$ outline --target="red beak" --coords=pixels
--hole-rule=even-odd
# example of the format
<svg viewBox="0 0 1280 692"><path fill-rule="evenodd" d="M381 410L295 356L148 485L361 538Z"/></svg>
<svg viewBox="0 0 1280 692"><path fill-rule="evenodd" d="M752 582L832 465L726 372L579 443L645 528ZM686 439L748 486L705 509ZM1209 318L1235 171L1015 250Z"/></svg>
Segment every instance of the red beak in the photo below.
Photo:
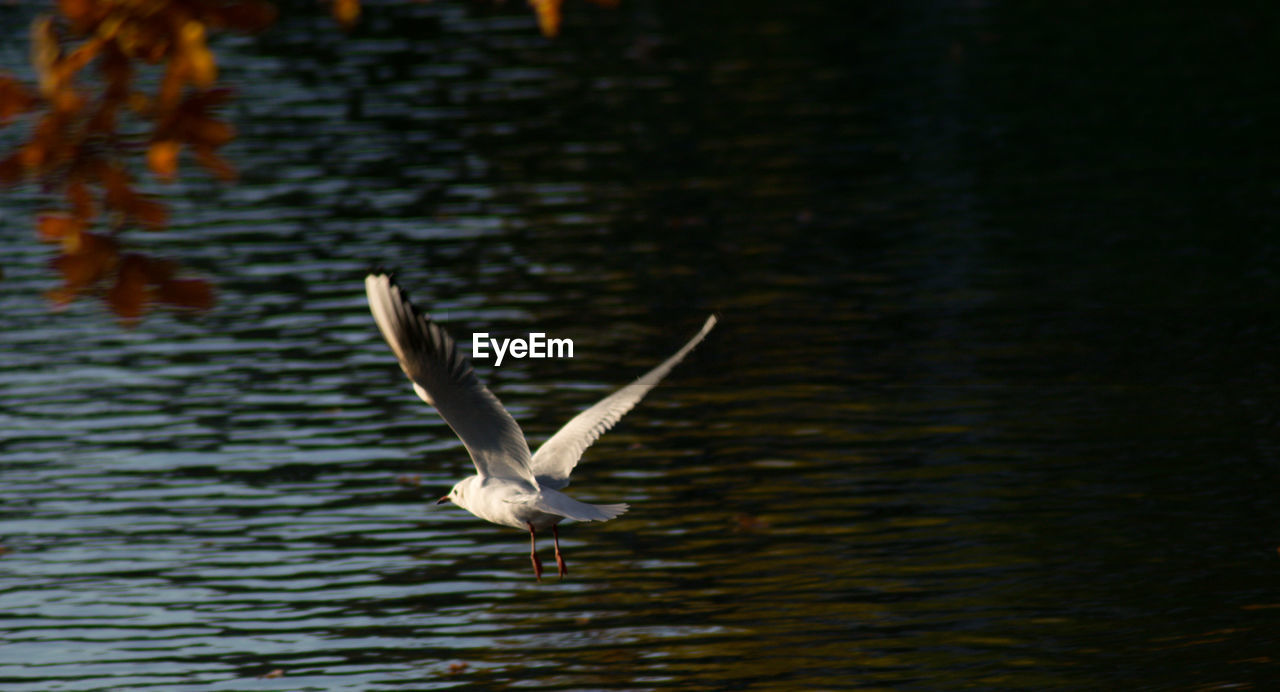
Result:
<svg viewBox="0 0 1280 692"><path fill-rule="evenodd" d="M436 503L437 505L445 503L450 502L450 497L449 495L445 495L438 499Z"/></svg>

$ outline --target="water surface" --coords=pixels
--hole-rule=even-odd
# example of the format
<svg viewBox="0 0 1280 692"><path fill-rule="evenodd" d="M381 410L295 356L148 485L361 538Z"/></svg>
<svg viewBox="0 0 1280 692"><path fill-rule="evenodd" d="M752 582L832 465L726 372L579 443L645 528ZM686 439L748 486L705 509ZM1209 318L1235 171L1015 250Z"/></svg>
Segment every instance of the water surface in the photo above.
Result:
<svg viewBox="0 0 1280 692"><path fill-rule="evenodd" d="M175 208L175 229L139 240L216 280L219 307L196 319L156 313L128 331L88 300L55 315L40 295L56 281L29 229L33 190L4 196L4 328L0 337L0 683L7 689L484 689L1201 688L1256 685L1275 678L1277 504L1276 195L1267 157L1270 74L1272 11L1177 13L920 2L899 5L630 2L614 13L573 5L562 41L541 40L521 7L368 2L363 26L347 37L308 7L291 9L270 33L220 43L223 77L237 85L235 159L244 180L225 187L192 175L163 190ZM372 265L396 267L405 285L464 341L473 330L514 337L536 330L575 341L574 360L521 360L477 369L537 443L580 409L670 354L714 311L723 319L706 343L585 456L570 491L586 501L629 501L632 510L615 522L565 527L569 580L533 581L524 535L428 504L471 468L459 441L411 392L369 318L360 281ZM22 27L30 8L6 6L2 25ZM23 57L6 32L6 66Z"/></svg>

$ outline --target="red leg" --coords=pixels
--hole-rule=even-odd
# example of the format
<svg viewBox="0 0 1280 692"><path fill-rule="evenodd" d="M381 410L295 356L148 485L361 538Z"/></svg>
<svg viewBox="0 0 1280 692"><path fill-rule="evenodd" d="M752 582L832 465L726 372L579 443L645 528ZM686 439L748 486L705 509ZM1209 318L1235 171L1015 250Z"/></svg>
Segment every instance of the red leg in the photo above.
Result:
<svg viewBox="0 0 1280 692"><path fill-rule="evenodd" d="M562 580L568 573L566 565L561 554L558 542L558 526L553 524L553 533L555 545L555 555L558 567L559 576Z"/></svg>
<svg viewBox="0 0 1280 692"><path fill-rule="evenodd" d="M534 527L531 523L526 522L530 532L531 544L531 558L536 579L540 581L542 574L542 565L538 557L536 550L536 532Z"/></svg>

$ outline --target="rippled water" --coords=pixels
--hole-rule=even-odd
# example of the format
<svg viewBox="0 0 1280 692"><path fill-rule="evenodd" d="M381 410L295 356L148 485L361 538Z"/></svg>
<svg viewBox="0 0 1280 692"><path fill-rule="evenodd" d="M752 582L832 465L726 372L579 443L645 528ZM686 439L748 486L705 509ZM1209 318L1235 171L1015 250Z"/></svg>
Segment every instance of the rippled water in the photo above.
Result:
<svg viewBox="0 0 1280 692"><path fill-rule="evenodd" d="M222 41L223 77L237 85L235 160L245 179L226 188L192 175L164 190L176 209L174 230L138 240L217 280L219 308L194 320L159 313L127 331L89 301L52 314L40 294L55 282L29 229L33 191L5 193L3 329L0 340L0 682L7 689L842 688L1201 688L1260 685L1275 677L1277 545L1277 204L1266 158L1250 152L1275 136L1264 124L1267 51L1248 40L1275 16L1075 11L1071 2L1041 16L998 4L906 3L894 9L815 1L790 4L633 2L614 12L574 6L562 41L544 42L521 7L367 2L364 25L348 37L303 5L265 36ZM575 340L575 357L478 368L536 442L583 407L668 355L714 310L722 325L663 385L588 452L570 491L586 501L630 501L631 511L615 522L565 527L569 580L533 581L525 536L428 503L469 471L469 460L443 422L413 396L369 318L360 280L371 265L395 266L408 288L458 335L539 331ZM30 8L3 6L3 26L23 27ZM0 55L20 65L16 29Z"/></svg>

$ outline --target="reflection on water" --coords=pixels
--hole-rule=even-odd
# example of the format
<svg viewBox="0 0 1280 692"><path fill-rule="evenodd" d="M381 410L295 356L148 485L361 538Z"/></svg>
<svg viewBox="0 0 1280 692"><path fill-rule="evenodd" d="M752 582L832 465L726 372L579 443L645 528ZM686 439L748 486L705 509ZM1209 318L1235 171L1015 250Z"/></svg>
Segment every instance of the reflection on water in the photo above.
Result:
<svg viewBox="0 0 1280 692"><path fill-rule="evenodd" d="M1272 679L1277 461L1274 330L1264 318L1275 304L1274 239L1240 232L1275 214L1264 183L1189 174L1224 163L1206 144L1156 191L1139 174L1093 177L1106 154L1093 129L1139 117L1123 99L1086 106L1096 72L1047 21L1001 9L914 2L894 11L804 4L783 8L745 3L640 3L571 20L563 41L548 44L522 19L443 3L367 6L366 25L347 38L306 16L287 17L273 34L224 45L226 78L239 82L237 159L246 180L226 188L192 178L175 186L177 231L148 240L219 279L220 307L197 321L159 315L126 332L88 303L51 316L39 293L52 282L24 225L35 200L6 196L6 282L0 370L0 545L0 683L12 689L549 687L579 689L924 687L1198 687ZM574 572L565 583L532 581L523 536L428 503L470 467L459 441L408 389L367 314L360 279L375 264L387 264L456 334L545 332L575 340L575 359L478 368L535 440L672 351L714 309L722 324L657 391L587 453L572 491L584 500L632 502L622 520L562 532ZM1149 222L1167 198L1184 208L1219 208L1220 241ZM1169 149L1156 140L1127 152L1130 171L1164 167ZM1018 85L1051 78L1066 104L1020 100ZM1256 21L1186 17L1215 36ZM1162 77L1159 66L1127 62L1135 77ZM1088 18L1121 34L1128 15ZM1215 199L1228 193L1253 212L1222 210ZM1200 115L1174 110L1192 132ZM1044 122L1062 137L1043 143Z"/></svg>

